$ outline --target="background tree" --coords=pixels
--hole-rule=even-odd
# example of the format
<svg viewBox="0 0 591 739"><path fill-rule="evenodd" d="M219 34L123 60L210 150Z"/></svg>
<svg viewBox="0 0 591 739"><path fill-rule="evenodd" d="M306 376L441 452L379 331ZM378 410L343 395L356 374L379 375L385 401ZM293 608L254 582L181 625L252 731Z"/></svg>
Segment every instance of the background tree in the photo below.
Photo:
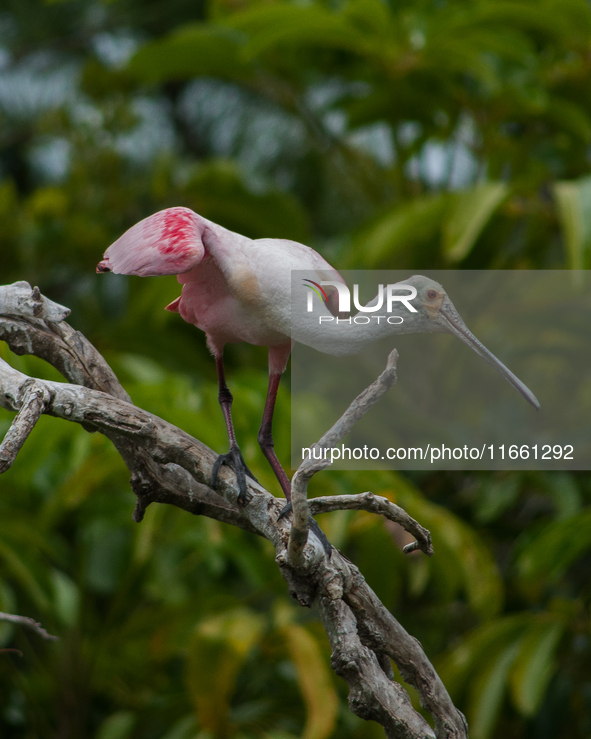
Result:
<svg viewBox="0 0 591 739"><path fill-rule="evenodd" d="M591 232L591 91L591 12L585 0L509 0L316 3L244 2L77 1L52 3L16 0L0 8L0 229L3 284L24 278L73 310L71 320L107 357L135 402L223 451L226 443L211 360L198 333L161 309L179 293L174 278L96 280L93 269L105 247L133 222L165 206L186 205L212 220L253 237L278 236L308 242L339 268L589 268ZM348 714L344 685L329 677L329 649L315 615L292 605L265 541L164 506L151 506L142 525L134 524L126 470L106 439L44 417L14 467L0 478L0 610L31 615L61 639L53 645L8 624L0 625L1 645L21 648L24 658L0 655L0 724L2 736L131 739L372 737L382 731ZM584 473L328 473L315 481L313 495L372 490L401 504L433 533L436 557L404 560L388 526L366 513L342 512L320 520L332 542L359 566L378 595L424 645L456 702L467 715L473 737L586 737L591 731L589 555L591 480ZM239 344L227 353L239 413L235 420L247 463L269 490L277 489L255 442L266 386L265 351ZM41 360L15 357L1 344L1 357L31 375L59 379ZM278 455L288 460L288 425L275 424ZM279 397L278 419L290 413L286 388ZM9 427L10 413L0 412L1 431Z"/></svg>

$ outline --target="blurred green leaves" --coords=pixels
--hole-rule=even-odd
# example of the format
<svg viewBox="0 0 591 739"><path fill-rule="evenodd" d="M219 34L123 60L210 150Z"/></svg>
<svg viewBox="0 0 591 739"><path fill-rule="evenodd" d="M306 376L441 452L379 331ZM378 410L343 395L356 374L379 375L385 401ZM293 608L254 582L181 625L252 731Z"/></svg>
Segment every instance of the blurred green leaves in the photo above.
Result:
<svg viewBox="0 0 591 739"><path fill-rule="evenodd" d="M462 261L474 247L479 236L493 214L508 195L508 188L503 182L490 182L477 185L473 188L455 193L432 194L417 198L389 212L359 234L355 242L365 264L376 267L389 261L401 260L407 262L413 261L411 255L440 234L442 256L450 264Z"/></svg>
<svg viewBox="0 0 591 739"><path fill-rule="evenodd" d="M326 739L334 733L338 710L338 696L333 684L333 680L317 640L310 631L297 623L297 617L292 608L287 608L281 601L276 608L276 617L280 633L285 640L289 654L296 668L299 683L307 709L307 717L301 739Z"/></svg>
<svg viewBox="0 0 591 739"><path fill-rule="evenodd" d="M223 737L229 734L229 719L230 699L234 690L238 670L252 647L260 638L264 625L263 617L243 609L207 618L197 626L188 644L186 669L188 687L202 726L217 736Z"/></svg>
<svg viewBox="0 0 591 739"><path fill-rule="evenodd" d="M129 226L158 209L180 204L250 238L285 237L312 245L338 268L586 268L590 254L591 12L585 0L449 0L445 3L351 0L337 4L216 0L206 7L186 0L58 3L32 1L7 5L0 98L0 251L3 282L25 279L73 310L71 321L105 354L135 402L222 451L228 448L213 365L200 332L162 309L180 293L174 277L150 280L93 274L103 250ZM329 650L315 615L290 606L269 545L230 527L153 504L141 525L132 524L128 471L105 437L43 417L11 470L0 478L0 609L39 618L61 641L50 646L8 624L0 625L0 644L20 647L26 659L15 667L0 659L0 734L15 739L59 736L63 739L209 739L220 735L245 739L368 739L379 734L347 711L342 684L329 673ZM311 495L373 491L396 501L433 532L435 557L402 556L403 533L368 513L345 511L321 517L321 524L405 626L422 641L478 737L590 736L591 633L589 478L588 474L327 474L314 479ZM225 352L237 431L247 464L271 491L280 491L255 442L268 381L263 349L236 344ZM279 459L288 459L288 381L280 388L274 432ZM60 379L47 364L0 349L1 356L32 376ZM11 414L0 412L0 431L7 429Z"/></svg>
<svg viewBox="0 0 591 739"><path fill-rule="evenodd" d="M248 75L251 71L240 52L241 35L228 29L207 24L191 24L165 38L146 45L134 56L129 65L129 71L147 82L156 83L169 79L190 78L200 75L213 76L232 79Z"/></svg>
<svg viewBox="0 0 591 739"><path fill-rule="evenodd" d="M255 238L281 237L304 242L309 239L309 222L305 211L295 198L286 193L278 192L250 192L234 163L226 161L212 161L207 164L196 168L186 186L187 195L194 200L194 209L215 222L222 220L226 223L227 227Z"/></svg>
<svg viewBox="0 0 591 739"><path fill-rule="evenodd" d="M500 181L496 183L491 182L479 185L469 191L455 195L450 212L443 226L443 253L452 262L458 262L465 258L473 247L480 233L492 214L508 194L508 186Z"/></svg>
<svg viewBox="0 0 591 739"><path fill-rule="evenodd" d="M550 618L544 619L539 619L531 625L521 643L518 655L513 664L509 678L512 699L516 707L523 716L532 716L538 710L555 667L554 656L560 639L564 632L564 623L559 619Z"/></svg>
<svg viewBox="0 0 591 739"><path fill-rule="evenodd" d="M515 564L520 581L524 587L541 591L552 585L560 583L568 568L591 547L591 536L589 526L591 519L591 510L586 510L568 518L551 522L534 533L520 552Z"/></svg>
<svg viewBox="0 0 591 739"><path fill-rule="evenodd" d="M585 269L588 265L588 255L591 248L591 177L585 177L573 182L555 182L554 187L554 195L556 200L559 218L563 229L568 255L568 266L572 269Z"/></svg>
<svg viewBox="0 0 591 739"><path fill-rule="evenodd" d="M410 254L433 239L440 229L445 214L449 205L449 194L430 195L414 199L381 217L357 236L355 243L356 249L353 253L354 258L361 259L369 267L383 264L406 253Z"/></svg>
<svg viewBox="0 0 591 739"><path fill-rule="evenodd" d="M435 557L429 560L433 581L450 600L457 595L458 591L463 590L470 606L483 620L491 618L503 607L503 587L498 568L488 550L472 529L448 511L427 501L401 479L395 487L395 499L412 517L423 522L424 526L429 529L432 535L434 548L442 553L440 562Z"/></svg>
<svg viewBox="0 0 591 739"><path fill-rule="evenodd" d="M442 678L448 686L453 697L458 698L463 690L467 695L469 708L467 716L472 735L478 739L486 739L492 735L508 686L511 699L516 709L525 717L531 716L539 709L555 666L555 653L565 628L565 623L559 614L527 615L523 614L499 619L474 631L463 643L444 658L438 665Z"/></svg>

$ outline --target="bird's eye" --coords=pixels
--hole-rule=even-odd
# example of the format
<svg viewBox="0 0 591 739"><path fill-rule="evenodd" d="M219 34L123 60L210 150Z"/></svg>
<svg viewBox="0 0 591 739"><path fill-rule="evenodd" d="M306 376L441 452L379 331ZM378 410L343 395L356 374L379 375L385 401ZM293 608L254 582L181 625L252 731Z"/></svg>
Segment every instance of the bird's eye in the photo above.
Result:
<svg viewBox="0 0 591 739"><path fill-rule="evenodd" d="M432 289L427 292L427 297L432 300L436 298L437 296L437 291Z"/></svg>

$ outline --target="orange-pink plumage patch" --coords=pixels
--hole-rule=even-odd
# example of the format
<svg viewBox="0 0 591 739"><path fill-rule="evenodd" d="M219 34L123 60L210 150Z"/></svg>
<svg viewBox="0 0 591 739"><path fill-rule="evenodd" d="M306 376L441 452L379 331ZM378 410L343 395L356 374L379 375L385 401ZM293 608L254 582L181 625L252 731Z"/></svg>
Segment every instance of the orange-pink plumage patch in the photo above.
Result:
<svg viewBox="0 0 591 739"><path fill-rule="evenodd" d="M150 225L152 229L160 231L160 238L158 242L158 251L164 256L173 256L181 260L189 255L194 245L198 222L194 213L186 208L177 207L168 209L154 216L154 220Z"/></svg>
<svg viewBox="0 0 591 739"><path fill-rule="evenodd" d="M109 247L97 268L99 272L111 271L118 274L147 275L181 274L191 269L203 259L205 249L201 239L204 227L203 219L187 208L175 207L152 215L131 227Z"/></svg>

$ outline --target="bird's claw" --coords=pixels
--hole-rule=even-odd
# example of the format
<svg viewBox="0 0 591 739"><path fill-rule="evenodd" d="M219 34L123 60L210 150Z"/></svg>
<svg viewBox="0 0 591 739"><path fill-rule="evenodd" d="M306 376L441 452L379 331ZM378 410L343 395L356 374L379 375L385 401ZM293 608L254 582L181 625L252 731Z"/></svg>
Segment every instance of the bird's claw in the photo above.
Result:
<svg viewBox="0 0 591 739"><path fill-rule="evenodd" d="M245 463L238 445L231 445L229 452L218 456L214 464L212 471L210 486L215 488L219 471L222 465L225 464L233 470L236 476L239 493L237 501L239 505L246 505L246 475L254 481L258 483L258 481Z"/></svg>
<svg viewBox="0 0 591 739"><path fill-rule="evenodd" d="M332 551L332 546L330 542L319 525L312 516L310 513L309 518L309 526L311 531L316 535L320 542L329 560L331 559Z"/></svg>
<svg viewBox="0 0 591 739"><path fill-rule="evenodd" d="M278 521L285 517L287 515L292 512L292 506L291 502L288 502L283 508L280 512L278 517Z"/></svg>

